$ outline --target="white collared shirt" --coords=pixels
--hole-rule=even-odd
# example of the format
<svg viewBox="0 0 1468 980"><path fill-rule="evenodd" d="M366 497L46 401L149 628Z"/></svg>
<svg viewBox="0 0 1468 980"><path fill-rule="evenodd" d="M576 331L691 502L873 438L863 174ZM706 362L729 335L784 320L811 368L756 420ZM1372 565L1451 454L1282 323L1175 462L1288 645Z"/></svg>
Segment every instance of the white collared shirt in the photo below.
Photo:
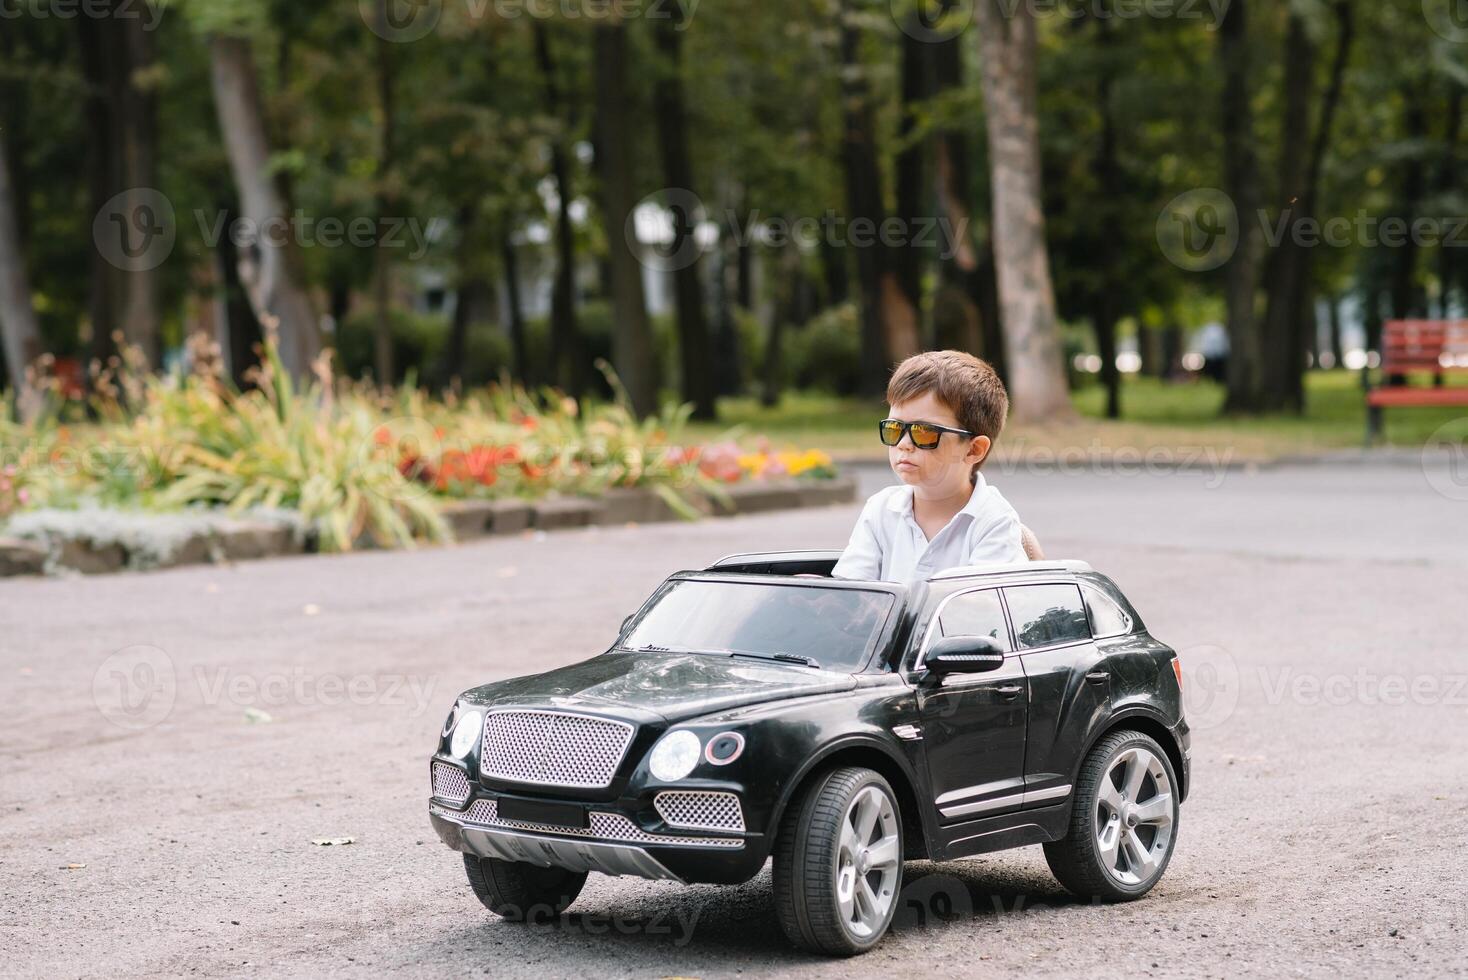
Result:
<svg viewBox="0 0 1468 980"><path fill-rule="evenodd" d="M916 521L912 507L914 488L902 483L882 489L868 499L853 531L849 542L831 573L836 578L904 582L925 579L944 569L974 564L1024 562L1027 558L1022 542L1020 520L1013 506L979 473L968 503L929 541Z"/></svg>

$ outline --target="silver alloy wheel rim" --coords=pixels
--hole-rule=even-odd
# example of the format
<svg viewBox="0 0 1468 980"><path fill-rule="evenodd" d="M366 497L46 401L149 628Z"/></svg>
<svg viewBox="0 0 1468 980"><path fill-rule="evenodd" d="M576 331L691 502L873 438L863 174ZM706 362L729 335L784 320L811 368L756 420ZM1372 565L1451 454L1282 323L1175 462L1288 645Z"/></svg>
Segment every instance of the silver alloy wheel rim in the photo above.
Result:
<svg viewBox="0 0 1468 980"><path fill-rule="evenodd" d="M1158 875L1171 845L1174 820L1174 800L1167 772L1161 760L1145 747L1131 745L1110 761L1100 782L1095 819L1095 838L1101 862L1113 879L1125 885L1136 886L1150 882Z"/></svg>
<svg viewBox="0 0 1468 980"><path fill-rule="evenodd" d="M892 798L873 783L859 790L848 806L840 825L836 879L837 898L842 917L849 932L858 939L869 939L880 933L895 902L901 874L900 838L896 811Z"/></svg>

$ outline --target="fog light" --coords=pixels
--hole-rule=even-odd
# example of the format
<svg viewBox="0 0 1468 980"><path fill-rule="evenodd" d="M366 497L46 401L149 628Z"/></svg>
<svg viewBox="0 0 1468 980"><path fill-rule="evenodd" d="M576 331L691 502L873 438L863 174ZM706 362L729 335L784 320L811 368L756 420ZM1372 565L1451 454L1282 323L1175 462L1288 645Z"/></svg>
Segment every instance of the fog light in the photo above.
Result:
<svg viewBox="0 0 1468 980"><path fill-rule="evenodd" d="M744 736L736 732L725 732L715 736L709 741L705 750L705 757L712 765L726 765L736 760L742 754L745 744Z"/></svg>

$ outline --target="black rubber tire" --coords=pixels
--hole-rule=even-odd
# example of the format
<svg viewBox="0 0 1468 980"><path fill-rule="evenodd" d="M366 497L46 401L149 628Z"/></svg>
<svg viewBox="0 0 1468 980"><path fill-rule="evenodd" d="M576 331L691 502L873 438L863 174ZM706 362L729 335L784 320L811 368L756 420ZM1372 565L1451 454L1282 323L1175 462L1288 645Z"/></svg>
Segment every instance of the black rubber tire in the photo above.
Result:
<svg viewBox="0 0 1468 980"><path fill-rule="evenodd" d="M866 940L851 935L839 912L836 883L840 823L853 797L864 787L876 784L890 799L897 815L899 853L903 853L903 817L897 796L884 776L870 769L844 766L817 776L803 796L792 801L782 821L773 854L773 890L776 915L788 939L797 946L815 952L837 956L852 956L874 948L886 935L899 903L894 900L882 927Z"/></svg>
<svg viewBox="0 0 1468 980"><path fill-rule="evenodd" d="M511 862L491 857L482 858L466 853L463 858L466 873L474 893L486 908L511 922L540 921L557 917L576 900L587 879L587 872L575 872L559 868L548 868L521 862Z"/></svg>
<svg viewBox="0 0 1468 980"><path fill-rule="evenodd" d="M1176 799L1178 780L1169 756L1153 738L1138 731L1120 731L1107 736L1094 746L1081 766L1074 795L1069 828L1066 838L1043 844L1046 860L1056 879L1069 891L1081 898L1115 902L1135 900L1147 894L1163 876L1177 844L1180 811ZM1134 745L1144 746L1158 757L1166 771L1174 796L1172 833L1167 852L1156 875L1149 881L1130 886L1116 880L1105 868L1095 840L1094 824L1100 782L1108 770L1113 759L1124 749Z"/></svg>

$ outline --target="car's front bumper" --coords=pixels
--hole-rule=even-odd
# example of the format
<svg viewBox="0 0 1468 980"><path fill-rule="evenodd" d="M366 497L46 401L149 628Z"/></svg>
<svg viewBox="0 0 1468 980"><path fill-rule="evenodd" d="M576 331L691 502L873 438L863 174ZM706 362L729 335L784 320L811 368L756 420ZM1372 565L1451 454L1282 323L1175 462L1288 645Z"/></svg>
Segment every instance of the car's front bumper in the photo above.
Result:
<svg viewBox="0 0 1468 980"><path fill-rule="evenodd" d="M653 857L645 848L636 845L599 840L575 839L463 822L463 815L430 806L430 821L439 838L452 849L482 857L494 857L507 861L524 862L545 867L559 867L574 871L596 871L613 876L630 875L652 879L684 880Z"/></svg>
<svg viewBox="0 0 1468 980"><path fill-rule="evenodd" d="M585 827L575 827L510 820L499 816L499 801L507 797L475 787L469 799L461 803L436 797L429 804L430 822L444 844L464 853L569 869L690 882L736 883L752 877L762 865L767 851L765 835L732 830L718 831L679 830L653 820L631 800L576 804L585 810Z"/></svg>

